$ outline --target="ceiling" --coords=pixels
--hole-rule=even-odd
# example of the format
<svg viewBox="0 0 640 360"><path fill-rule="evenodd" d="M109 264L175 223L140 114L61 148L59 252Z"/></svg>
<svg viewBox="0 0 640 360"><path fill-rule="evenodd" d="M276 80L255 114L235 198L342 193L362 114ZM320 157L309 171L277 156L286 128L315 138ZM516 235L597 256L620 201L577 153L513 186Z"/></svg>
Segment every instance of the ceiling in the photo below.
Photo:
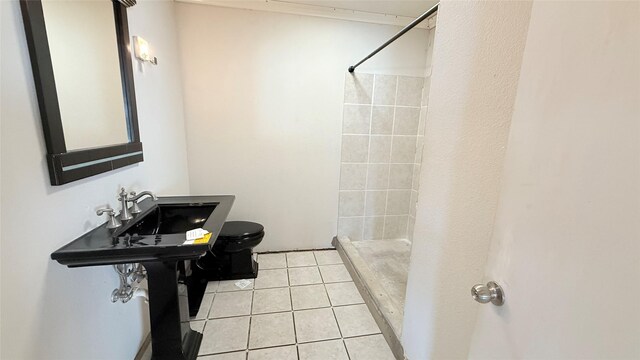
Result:
<svg viewBox="0 0 640 360"><path fill-rule="evenodd" d="M302 4L326 7L360 11L392 15L412 17L418 17L440 1L431 0L415 0L411 1L399 0L381 0L377 1L363 0L352 0L348 1L342 0L277 0L280 2L285 2Z"/></svg>
<svg viewBox="0 0 640 360"><path fill-rule="evenodd" d="M399 26L405 26L431 8L439 2L434 0L314 0L173 0L178 2L195 3L215 6L294 14L337 19ZM424 22L416 26L420 28L429 28L431 23Z"/></svg>

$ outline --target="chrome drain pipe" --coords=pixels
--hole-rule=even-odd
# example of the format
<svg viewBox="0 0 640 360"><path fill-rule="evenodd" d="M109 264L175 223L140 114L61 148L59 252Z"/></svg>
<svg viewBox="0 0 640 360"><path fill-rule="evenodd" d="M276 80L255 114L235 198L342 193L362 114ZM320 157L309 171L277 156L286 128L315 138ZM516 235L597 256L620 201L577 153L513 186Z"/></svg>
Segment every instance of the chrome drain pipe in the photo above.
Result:
<svg viewBox="0 0 640 360"><path fill-rule="evenodd" d="M113 265L114 269L119 277L120 284L118 288L114 289L111 295L111 301L114 303L120 301L125 304L135 296L140 296L145 298L145 302L147 302L148 298L146 290L137 286L140 282L146 278L146 272L142 265L138 263L133 264L119 264Z"/></svg>

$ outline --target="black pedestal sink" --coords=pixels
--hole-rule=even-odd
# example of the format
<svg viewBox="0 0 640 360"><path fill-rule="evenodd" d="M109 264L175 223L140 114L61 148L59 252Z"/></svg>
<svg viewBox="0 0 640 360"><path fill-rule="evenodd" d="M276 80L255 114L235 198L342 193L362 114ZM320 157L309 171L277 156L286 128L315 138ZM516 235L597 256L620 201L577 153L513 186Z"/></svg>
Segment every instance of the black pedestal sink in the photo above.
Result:
<svg viewBox="0 0 640 360"><path fill-rule="evenodd" d="M51 254L52 259L70 267L108 265L126 263L140 263L146 268L149 290L149 304L153 360L189 360L196 359L202 335L190 329L188 315L180 312L180 301L178 291L177 265L179 261L195 259L204 254L214 243L228 215L234 200L234 196L192 196L187 197L161 197L157 201L145 200L140 205L142 212L115 231L106 229L106 224L99 226ZM202 228L213 233L207 244L185 244L185 232L197 228Z"/></svg>

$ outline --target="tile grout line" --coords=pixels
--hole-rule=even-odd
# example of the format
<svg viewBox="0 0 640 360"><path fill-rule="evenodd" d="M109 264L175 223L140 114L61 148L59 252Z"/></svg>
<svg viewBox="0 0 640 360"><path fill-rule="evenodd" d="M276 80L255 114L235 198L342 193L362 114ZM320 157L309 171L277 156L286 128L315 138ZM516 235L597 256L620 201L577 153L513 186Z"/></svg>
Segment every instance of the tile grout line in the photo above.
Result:
<svg viewBox="0 0 640 360"><path fill-rule="evenodd" d="M250 341L251 330L253 317L252 315L253 311L253 304L255 292L255 279L253 282L253 289L250 291L252 292L251 299L251 306L249 312L249 323L247 335L246 346L246 356L248 359L248 356Z"/></svg>
<svg viewBox="0 0 640 360"><path fill-rule="evenodd" d="M383 216L385 215L367 216L368 217L375 218L379 220L381 219L379 218L390 218L390 219L407 217L407 219L411 216L408 214L404 214L402 215L389 215ZM380 239L360 240L368 242L372 241L390 241L401 240L405 240L407 239L399 238L387 238L385 239ZM347 217L343 217L346 219L352 219L365 218L365 216L351 216ZM294 285L297 286L299 285Z"/></svg>
<svg viewBox="0 0 640 360"><path fill-rule="evenodd" d="M305 342L283 345L275 345L243 350L228 351L203 355L199 357L206 356L217 355L233 353L238 352L243 352L247 351L248 352L260 350L271 349L282 347L296 346L297 347L300 345L314 344L339 340L346 340L366 337L380 335L382 334L379 332L377 333L354 336L343 338L344 337L336 338L318 340L314 340Z"/></svg>
<svg viewBox="0 0 640 360"><path fill-rule="evenodd" d="M424 98L425 84L426 78L423 78L421 93L420 102L420 112L418 122L418 127L416 136L420 136L420 126L422 103L422 99ZM418 150L418 143L416 137L416 148L414 154L414 164L412 174L411 190L413 191L414 185L413 183L415 179L414 180L415 166L417 165L421 166L421 163L419 164L416 163L416 159ZM409 235L409 226L410 220L408 217L407 221L405 233L406 240L412 241L413 234ZM416 204L412 204L412 194L410 194L409 207L409 217L411 217L411 206L417 207L417 195L416 198ZM414 219L414 229L415 227L415 217ZM425 117L425 123L426 121L426 115Z"/></svg>
<svg viewBox="0 0 640 360"><path fill-rule="evenodd" d="M393 136L400 137L417 137L421 135L401 134L377 134L369 133L371 134L363 133L344 133L341 135L348 136L361 136L382 137L389 137ZM351 163L349 162L343 162L346 163Z"/></svg>
<svg viewBox="0 0 640 360"><path fill-rule="evenodd" d="M294 332L294 339L296 348L296 352L298 359L300 358L298 337L297 336L297 328L295 322L296 316L294 307L293 302L293 296L291 290L291 286L290 277L289 280L289 290L291 305L292 317ZM317 260L313 251L312 255L317 265ZM289 268L287 268L287 274L289 274ZM287 265L289 265L288 262Z"/></svg>
<svg viewBox="0 0 640 360"><path fill-rule="evenodd" d="M387 164L394 165L413 165L416 163L414 162L373 162L369 163L365 162L343 162L343 164L356 165L365 165L369 164L376 165L383 165Z"/></svg>
<svg viewBox="0 0 640 360"><path fill-rule="evenodd" d="M386 191L384 190L380 190L375 189L371 190L343 190L343 192L369 192L382 191ZM399 188L395 188L391 189L387 189L387 191L417 191L409 188L403 188L405 189ZM349 216L342 216L345 217L351 217ZM357 215L352 215L355 216L359 216ZM374 215L369 215L372 216L376 216Z"/></svg>
<svg viewBox="0 0 640 360"><path fill-rule="evenodd" d="M249 358L249 342L251 339L251 326L253 318L254 317L250 315L253 313L253 293L255 290L256 285L255 284L255 279L253 282L253 288L251 291L251 308L249 308L249 328L247 332L247 340L246 344L245 357Z"/></svg>
<svg viewBox="0 0 640 360"><path fill-rule="evenodd" d="M295 317L296 319L293 303L293 298L291 290L291 286L289 286L289 294L291 309L291 315L292 323L294 334L294 341L296 350L296 354L299 360L300 357L298 344L297 331L295 321ZM289 278L289 276L288 267L287 272ZM314 257L315 259L315 254ZM290 279L289 282L290 284Z"/></svg>
<svg viewBox="0 0 640 360"><path fill-rule="evenodd" d="M373 104L373 102L368 104L354 103L346 103L345 101L344 105L357 106L369 106L374 107L372 106L385 107L393 107L408 108L419 109L422 107L421 106L401 105L397 105ZM398 77L400 76L394 75L385 75L388 76L394 76ZM370 74L374 76L376 75L374 74ZM382 74L378 74L384 76L386 76Z"/></svg>
<svg viewBox="0 0 640 360"><path fill-rule="evenodd" d="M364 225L366 222L366 216L363 220L363 234L362 239L365 240L369 240L364 238ZM393 132L393 118L392 121L391 136L392 136ZM390 142L390 149L392 145L393 138L391 137ZM389 193L385 194L385 208L386 206L386 198L388 194ZM384 219L383 221L383 233L384 231ZM364 191L369 190L368 187L364 189L366 190ZM375 238L375 234L370 237ZM370 129L370 138L371 136L371 127ZM365 191L365 200L367 195ZM365 209L365 217L366 215L366 207ZM374 82L374 90L375 88L375 81ZM373 113L373 106L372 108L372 115ZM380 189L377 190L380 191ZM390 162L390 157L389 160ZM380 163L383 164L385 163ZM388 183L387 186L388 188ZM374 78L375 79L375 75Z"/></svg>
<svg viewBox="0 0 640 360"><path fill-rule="evenodd" d="M396 76L396 87L394 100L393 115L391 131L392 131L392 136L390 149L389 160L389 167L387 179L387 191L385 201L385 207L383 224L383 228L381 238L383 240L385 239L385 235L387 222L387 216L389 197L389 189L391 169L391 165L393 150L393 136L395 136L395 122L396 114L397 106L396 108L399 83L399 78L400 77Z"/></svg>
<svg viewBox="0 0 640 360"><path fill-rule="evenodd" d="M242 352L245 353L249 352L245 349L243 350L234 350L221 352L215 353L205 354L199 355L198 354L197 359L202 359L203 357L207 357L220 355L224 355Z"/></svg>
<svg viewBox="0 0 640 360"><path fill-rule="evenodd" d="M300 287L314 285L318 285L322 283L304 283L306 284L302 284L287 286L278 286L266 288L256 289L251 291L259 290L263 290L282 289L290 287ZM335 281L327 282L328 284L339 283L353 282L353 280L341 280L339 281ZM222 292L225 293L230 293L247 292L251 290L241 290L239 291L232 291ZM197 319L195 318L189 321L199 321L208 320L206 319ZM324 266L329 266L344 265L342 264L332 264L328 265L321 265ZM232 317L234 316L229 316Z"/></svg>
<svg viewBox="0 0 640 360"><path fill-rule="evenodd" d="M371 104L369 118L369 123L368 144L366 168L365 179L365 191L368 187L369 177L369 169L371 146L372 119L373 117L373 107L375 92L375 88L376 76L377 75L373 74L372 90L371 95ZM365 192L363 203L363 216L366 215L367 203L367 195ZM365 217L362 221L362 226L361 239L365 239Z"/></svg>
<svg viewBox="0 0 640 360"><path fill-rule="evenodd" d="M213 307L213 301L214 303L216 296L217 298L217 293L215 293L214 292L213 297L209 305L209 309L208 309L206 314L205 316L205 320L208 320L209 318L210 312L211 314L211 310Z"/></svg>
<svg viewBox="0 0 640 360"><path fill-rule="evenodd" d="M345 339L343 335L342 330L339 323L333 307L332 306L331 311L332 313L336 322L340 336L340 340L342 341L343 345L345 348L345 352L347 352L347 356L350 360L349 354L348 356L348 351L346 351L346 346Z"/></svg>
<svg viewBox="0 0 640 360"><path fill-rule="evenodd" d="M249 319L249 327L247 335L247 344L245 350L236 350L226 351L208 354L201 354L204 356L226 354L238 352L244 352L247 358L250 352L258 350L291 346L295 346L298 359L300 355L299 345L304 344L312 344L340 340L349 360L351 356L346 345L345 339L352 339L378 335L380 332L372 334L367 334L351 336L345 338L335 313L335 308L348 307L362 305L362 303L345 304L334 306L331 302L327 285L324 278L320 272L322 283L321 283L325 295L330 305L327 307L316 307L308 309L300 309L300 311L330 308L334 317L340 336L339 338L331 339L332 338L314 340L302 343L299 343L297 337L297 330L295 324L295 314L296 310L293 309L293 304L291 286L271 288L269 289L289 289L289 300L291 303L291 310L271 312L271 314L278 313L292 313L294 337L294 344L281 344L270 346L256 347L254 350L249 348L252 321L253 315L264 315L262 314L253 314L253 306L255 302L255 292L260 289L242 290L245 291L251 291L251 301ZM312 252L316 265L305 267L317 267L318 269L322 266L335 266L344 265L344 263L336 263L321 265L318 263L318 259L315 252ZM202 320L193 320L196 321L204 321L203 330L208 326L208 321L216 319L208 319L208 314L206 319ZM353 283L353 278L349 276L350 279L331 283ZM247 315L235 315L227 318L241 318ZM210 293L215 297L218 293L219 288L214 292ZM320 284L301 284L300 286L320 285ZM213 305L213 299L209 307L209 314ZM238 291L229 291L232 292L240 292ZM228 291L221 293L228 293Z"/></svg>

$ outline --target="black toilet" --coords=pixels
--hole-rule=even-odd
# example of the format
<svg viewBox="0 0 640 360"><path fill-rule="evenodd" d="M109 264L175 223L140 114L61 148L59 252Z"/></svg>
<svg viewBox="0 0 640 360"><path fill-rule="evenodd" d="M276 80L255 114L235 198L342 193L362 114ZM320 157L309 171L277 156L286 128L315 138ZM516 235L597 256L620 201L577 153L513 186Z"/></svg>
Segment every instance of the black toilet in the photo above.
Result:
<svg viewBox="0 0 640 360"><path fill-rule="evenodd" d="M258 271L258 263L254 261L252 254L252 249L261 242L264 236L264 229L261 224L244 221L229 221L224 224L218 237L211 250L196 262L197 270L208 280L230 280L252 278L257 277Z"/></svg>
<svg viewBox="0 0 640 360"><path fill-rule="evenodd" d="M261 242L264 236L264 229L261 224L243 221L231 221L224 224L219 235L211 249L197 261L190 261L180 270L183 275L182 282L187 284L190 316L196 316L204 295L208 281L219 280L230 280L256 278L258 274L258 263L253 260L252 249Z"/></svg>

